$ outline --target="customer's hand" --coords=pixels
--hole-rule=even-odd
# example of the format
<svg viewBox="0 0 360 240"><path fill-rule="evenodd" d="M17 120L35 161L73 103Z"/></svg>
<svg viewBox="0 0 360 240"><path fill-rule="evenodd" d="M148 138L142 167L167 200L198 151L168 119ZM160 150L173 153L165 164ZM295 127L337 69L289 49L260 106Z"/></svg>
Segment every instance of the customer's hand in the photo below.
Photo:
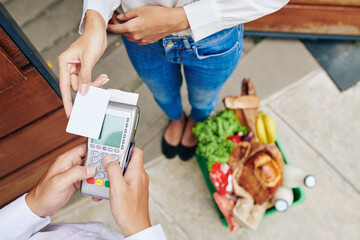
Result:
<svg viewBox="0 0 360 240"><path fill-rule="evenodd" d="M189 24L184 10L182 7L176 8L169 8L161 6L148 6L144 7L141 7L131 10L119 15L113 14L112 23L108 25L108 30L115 33L119 33L125 36L130 41L136 42L140 45L143 45L155 42L160 39L170 34L182 31L189 28ZM119 23L120 20L125 23Z"/></svg>
<svg viewBox="0 0 360 240"><path fill-rule="evenodd" d="M138 232L151 226L148 207L149 193L149 177L143 167L143 153L139 148L134 148L131 160L124 176L123 176L121 166L109 155L105 157L104 162L105 168L110 180L110 205L112 214L117 224L120 228L125 236L129 236Z"/></svg>
<svg viewBox="0 0 360 240"><path fill-rule="evenodd" d="M60 88L64 106L67 117L69 117L72 109L71 88L75 91L81 90L79 91L84 94L88 91L89 85L91 81L91 72L96 63L104 52L107 46L106 31L106 24L102 16L97 11L91 10L87 10L85 17L85 25L83 33L75 42L71 44L69 48L59 56L58 60L59 66Z"/></svg>
<svg viewBox="0 0 360 240"><path fill-rule="evenodd" d="M30 209L36 214L41 217L48 216L56 212L65 205L76 189L80 187L80 181L91 177L95 174L96 170L95 168L87 166L81 166L86 152L86 144L81 144L58 157L57 159L44 175L39 182L26 196L26 202Z"/></svg>

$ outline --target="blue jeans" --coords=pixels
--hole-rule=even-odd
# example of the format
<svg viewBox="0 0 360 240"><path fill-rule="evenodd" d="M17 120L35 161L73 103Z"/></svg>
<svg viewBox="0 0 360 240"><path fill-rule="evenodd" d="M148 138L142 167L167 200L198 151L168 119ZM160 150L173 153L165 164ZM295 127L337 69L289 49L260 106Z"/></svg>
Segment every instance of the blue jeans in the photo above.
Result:
<svg viewBox="0 0 360 240"><path fill-rule="evenodd" d="M182 108L180 90L182 83L181 64L183 67L189 95L189 101L192 107L191 114L194 121L198 122L206 119L216 106L218 100L218 96L222 86L234 71L240 58L243 48L243 25L230 28L220 31L206 38L196 42L190 37L184 37L168 36L154 43L142 46L129 41L123 36L123 41L130 59L136 71L152 92L157 103L170 119L177 120L181 118L183 112Z"/></svg>

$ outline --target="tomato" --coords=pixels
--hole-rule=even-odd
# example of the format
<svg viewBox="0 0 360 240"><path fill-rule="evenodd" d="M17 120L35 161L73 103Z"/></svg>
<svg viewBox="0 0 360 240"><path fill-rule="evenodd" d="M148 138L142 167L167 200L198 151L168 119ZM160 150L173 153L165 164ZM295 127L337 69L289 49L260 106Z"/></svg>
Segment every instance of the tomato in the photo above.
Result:
<svg viewBox="0 0 360 240"><path fill-rule="evenodd" d="M226 140L230 140L231 141L235 144L239 143L240 141L241 143L241 136L237 135L232 135L234 136L230 136L226 138Z"/></svg>

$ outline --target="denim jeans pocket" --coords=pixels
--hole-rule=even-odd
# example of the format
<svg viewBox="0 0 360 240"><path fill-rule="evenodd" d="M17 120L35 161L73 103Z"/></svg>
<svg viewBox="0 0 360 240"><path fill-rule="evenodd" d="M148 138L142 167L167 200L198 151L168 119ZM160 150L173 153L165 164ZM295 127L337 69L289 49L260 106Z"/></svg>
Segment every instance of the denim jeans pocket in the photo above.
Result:
<svg viewBox="0 0 360 240"><path fill-rule="evenodd" d="M198 59L203 59L211 57L223 56L229 54L239 47L239 27L232 27L234 28L227 29L214 34L200 41L195 44L195 52Z"/></svg>

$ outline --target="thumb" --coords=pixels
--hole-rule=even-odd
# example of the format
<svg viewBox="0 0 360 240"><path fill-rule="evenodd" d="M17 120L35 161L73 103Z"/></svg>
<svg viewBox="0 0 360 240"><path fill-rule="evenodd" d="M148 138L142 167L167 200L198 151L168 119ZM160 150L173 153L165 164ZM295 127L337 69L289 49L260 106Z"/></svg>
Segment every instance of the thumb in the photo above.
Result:
<svg viewBox="0 0 360 240"><path fill-rule="evenodd" d="M79 89L81 94L86 94L88 90L91 80L91 78L92 66L89 60L86 60L82 59L81 64L81 66L79 74Z"/></svg>
<svg viewBox="0 0 360 240"><path fill-rule="evenodd" d="M123 172L121 167L120 166L111 155L106 155L103 161L105 169L109 178L112 187L113 186L114 186L114 188L122 187L118 185L121 185L126 184L125 180L123 176Z"/></svg>
<svg viewBox="0 0 360 240"><path fill-rule="evenodd" d="M138 16L137 11L135 10L130 10L117 16L117 20L118 19L122 21L127 21Z"/></svg>
<svg viewBox="0 0 360 240"><path fill-rule="evenodd" d="M75 166L66 171L62 173L57 175L56 178L59 178L56 180L62 184L62 185L67 187L77 182L94 176L96 172L96 170L94 167L86 166Z"/></svg>

